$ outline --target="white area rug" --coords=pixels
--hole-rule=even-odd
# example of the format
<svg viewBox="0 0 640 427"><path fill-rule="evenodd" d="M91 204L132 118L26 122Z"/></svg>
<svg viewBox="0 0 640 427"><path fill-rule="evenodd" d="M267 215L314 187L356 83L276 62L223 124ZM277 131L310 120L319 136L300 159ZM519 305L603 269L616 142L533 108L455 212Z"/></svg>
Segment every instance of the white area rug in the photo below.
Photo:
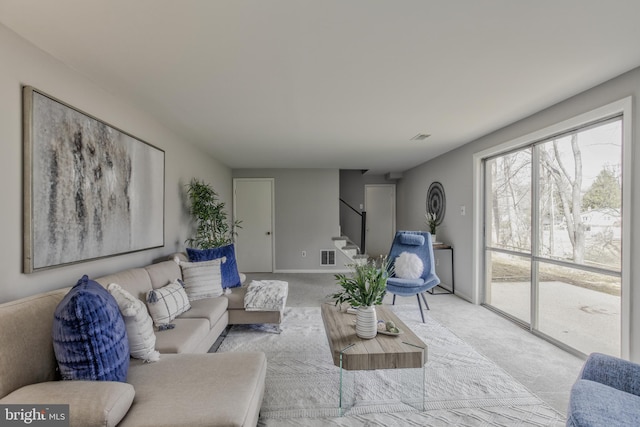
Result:
<svg viewBox="0 0 640 427"><path fill-rule="evenodd" d="M393 310L428 346L428 360L425 373L426 388L425 411L419 411L392 399L385 400L389 391L403 387L395 377L389 375L383 370L357 372L355 387L359 402L341 418L338 409L339 369L333 364L321 317L319 308L287 308L282 325L283 332L277 335L255 326L234 326L219 348L219 352L264 351L268 361L265 394L261 410L259 425L270 426L361 426L561 426L565 424L564 417L528 390L503 370L427 315L424 325L415 306L394 306Z"/></svg>

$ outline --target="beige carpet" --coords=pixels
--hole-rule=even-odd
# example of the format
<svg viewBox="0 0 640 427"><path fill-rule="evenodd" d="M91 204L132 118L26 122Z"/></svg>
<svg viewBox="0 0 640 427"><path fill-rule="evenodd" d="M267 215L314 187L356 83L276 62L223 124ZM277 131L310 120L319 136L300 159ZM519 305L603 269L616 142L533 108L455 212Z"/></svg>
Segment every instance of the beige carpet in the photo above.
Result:
<svg viewBox="0 0 640 427"><path fill-rule="evenodd" d="M287 308L282 326L283 332L279 335L267 332L268 328L248 326L234 326L217 351L264 351L268 360L265 396L261 410L260 425L271 426L377 425L394 426L564 426L564 418L491 361L480 354L437 322L427 316L425 324L421 323L418 311L412 306L395 306L394 311L428 346L428 361L425 367L425 411L418 411L401 403L395 396L406 387L401 377L390 375L388 371L364 371L356 373L354 390L359 402L340 418L338 409L339 369L333 365L323 327L319 308Z"/></svg>

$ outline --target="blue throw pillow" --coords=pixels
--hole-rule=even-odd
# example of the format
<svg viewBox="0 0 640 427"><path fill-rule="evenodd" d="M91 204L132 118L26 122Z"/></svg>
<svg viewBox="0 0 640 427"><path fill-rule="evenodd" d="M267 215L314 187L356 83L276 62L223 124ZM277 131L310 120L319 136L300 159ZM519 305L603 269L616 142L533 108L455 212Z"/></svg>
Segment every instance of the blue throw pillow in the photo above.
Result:
<svg viewBox="0 0 640 427"><path fill-rule="evenodd" d="M222 287L229 288L241 286L240 276L238 271L235 254L234 245L232 244L220 247L200 250L202 249L187 248L186 250L190 262L195 262L208 261L225 257L227 261L221 264Z"/></svg>
<svg viewBox="0 0 640 427"><path fill-rule="evenodd" d="M53 339L54 351L63 380L126 381L130 356L125 324L116 301L106 289L96 282L90 280L85 274L63 299L55 310L53 328Z"/></svg>

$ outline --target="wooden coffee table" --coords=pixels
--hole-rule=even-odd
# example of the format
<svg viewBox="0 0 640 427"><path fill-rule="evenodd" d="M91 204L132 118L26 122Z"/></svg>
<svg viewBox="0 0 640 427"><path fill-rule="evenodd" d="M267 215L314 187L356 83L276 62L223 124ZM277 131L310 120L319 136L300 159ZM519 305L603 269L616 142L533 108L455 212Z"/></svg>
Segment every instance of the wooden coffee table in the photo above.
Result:
<svg viewBox="0 0 640 427"><path fill-rule="evenodd" d="M350 371L385 369L406 369L411 368L421 370L422 375L409 375L421 382L416 388L422 391L420 396L413 396L408 404L421 410L424 408L424 366L427 360L427 345L417 336L390 310L383 305L376 306L377 318L387 321L392 320L403 333L397 336L391 336L378 333L374 339L362 339L357 337L355 329L355 315L342 312L332 304L322 304L321 313L334 364L340 368L340 394L339 405L341 412L346 409L343 385L343 370Z"/></svg>

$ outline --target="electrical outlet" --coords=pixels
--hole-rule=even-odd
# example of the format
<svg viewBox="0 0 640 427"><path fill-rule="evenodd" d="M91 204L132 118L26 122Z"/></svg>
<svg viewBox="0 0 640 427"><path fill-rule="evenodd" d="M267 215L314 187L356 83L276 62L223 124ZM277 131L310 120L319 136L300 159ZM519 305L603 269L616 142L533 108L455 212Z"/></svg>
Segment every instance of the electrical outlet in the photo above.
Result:
<svg viewBox="0 0 640 427"><path fill-rule="evenodd" d="M301 254L302 257L306 257L307 254L306 251L302 251Z"/></svg>
<svg viewBox="0 0 640 427"><path fill-rule="evenodd" d="M435 265L438 266L439 266L439 258L436 258L435 261Z"/></svg>

